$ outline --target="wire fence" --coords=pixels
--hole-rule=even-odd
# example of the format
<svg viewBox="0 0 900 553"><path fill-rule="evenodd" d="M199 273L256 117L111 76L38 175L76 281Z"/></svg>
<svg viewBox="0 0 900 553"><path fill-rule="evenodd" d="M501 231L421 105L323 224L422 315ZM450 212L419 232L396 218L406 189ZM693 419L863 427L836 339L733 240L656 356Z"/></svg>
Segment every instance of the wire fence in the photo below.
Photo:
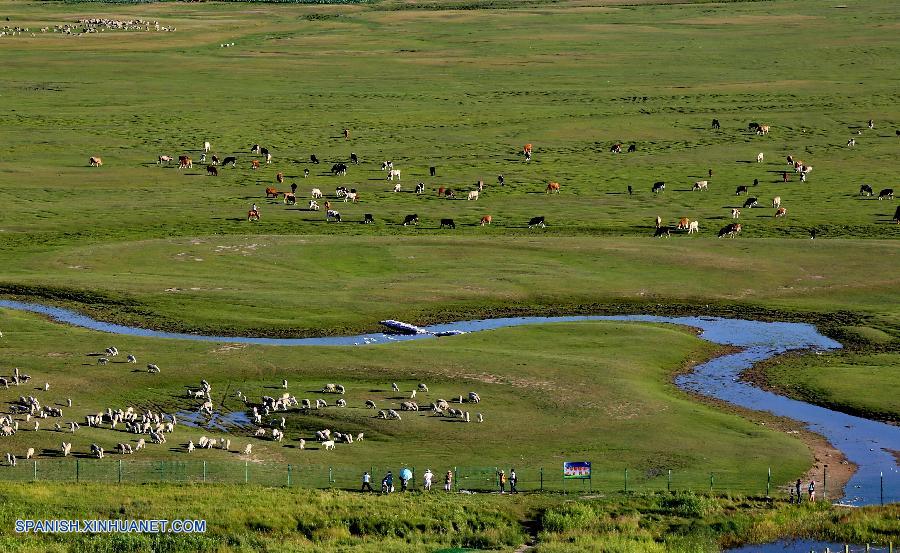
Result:
<svg viewBox="0 0 900 553"><path fill-rule="evenodd" d="M517 477L515 487L518 492L613 493L618 492L684 491L776 496L785 496L796 475L771 471L755 474L737 470L698 471L680 470L594 470L589 480L564 480L561 468L480 466L433 467L337 466L260 463L256 462L191 460L167 461L75 458L71 459L19 461L15 467L8 466L0 469L0 481L42 482L159 483L206 483L238 484L319 489L361 489L363 473L370 473L372 487L379 492L383 477L391 470L396 490L401 488L400 471L407 467L412 473L409 490L423 489L423 474L427 467L433 470L433 489L442 490L447 472L451 471L453 491L487 492L500 490L499 470L503 470L508 478L514 468ZM871 490L864 493L876 503L900 502L900 476L890 472ZM815 479L818 499L835 498L838 492L829 481L827 471ZM512 484L507 482L504 491L512 491ZM803 489L805 495L807 483L804 479ZM853 490L858 496L862 490Z"/></svg>

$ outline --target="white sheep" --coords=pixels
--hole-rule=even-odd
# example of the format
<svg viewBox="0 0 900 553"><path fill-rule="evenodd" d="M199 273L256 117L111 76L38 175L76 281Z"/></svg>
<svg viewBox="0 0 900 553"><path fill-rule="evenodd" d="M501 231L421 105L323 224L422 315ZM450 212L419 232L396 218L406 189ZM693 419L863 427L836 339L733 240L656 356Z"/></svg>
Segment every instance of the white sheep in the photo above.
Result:
<svg viewBox="0 0 900 553"><path fill-rule="evenodd" d="M35 451L34 448L30 448L26 451L26 455L25 458L28 459L32 459L34 456Z"/></svg>
<svg viewBox="0 0 900 553"><path fill-rule="evenodd" d="M333 440L329 440L321 443L323 445L325 450L334 450L335 448L335 443Z"/></svg>
<svg viewBox="0 0 900 553"><path fill-rule="evenodd" d="M304 450L305 448L305 440L301 438L300 440L299 438L299 448L300 450Z"/></svg>
<svg viewBox="0 0 900 553"><path fill-rule="evenodd" d="M135 451L137 451L145 448L145 442L144 438L140 438L137 443L136 448L135 446Z"/></svg>
<svg viewBox="0 0 900 553"><path fill-rule="evenodd" d="M357 435L356 440L357 441L363 441L364 439L364 433L361 432Z"/></svg>
<svg viewBox="0 0 900 553"><path fill-rule="evenodd" d="M137 360L135 356L130 354L127 357L127 362L132 364L136 364L137 362Z"/></svg>
<svg viewBox="0 0 900 553"><path fill-rule="evenodd" d="M429 390L427 385L423 383L419 383L421 384L418 384L418 390L422 392L426 392L426 394Z"/></svg>
<svg viewBox="0 0 900 553"><path fill-rule="evenodd" d="M154 364L149 364L147 365L148 373L155 374L161 373L160 372L160 370L158 366Z"/></svg>
<svg viewBox="0 0 900 553"><path fill-rule="evenodd" d="M243 454L248 456L251 455L252 451L252 444L250 444L248 443L245 448L243 452Z"/></svg>
<svg viewBox="0 0 900 553"><path fill-rule="evenodd" d="M65 458L66 457L70 454L71 448L71 442L67 443L68 442L62 442L61 447L62 454Z"/></svg>

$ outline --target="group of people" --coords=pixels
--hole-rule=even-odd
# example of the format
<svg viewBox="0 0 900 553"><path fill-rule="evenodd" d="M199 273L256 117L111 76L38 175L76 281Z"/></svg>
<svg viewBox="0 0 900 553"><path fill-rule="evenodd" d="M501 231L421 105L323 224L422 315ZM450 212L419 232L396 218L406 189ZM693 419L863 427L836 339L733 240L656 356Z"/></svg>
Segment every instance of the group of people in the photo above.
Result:
<svg viewBox="0 0 900 553"><path fill-rule="evenodd" d="M790 489L790 503L795 503L800 504L802 500L802 481L798 478L795 484ZM809 502L814 502L816 498L815 484L813 480L810 480L807 489Z"/></svg>
<svg viewBox="0 0 900 553"><path fill-rule="evenodd" d="M506 493L506 485L509 484L510 489L509 493L518 493L517 487L517 476L515 470L511 469L508 477L502 469L497 471L497 478L499 486L499 492L502 494ZM392 471L388 471L382 480L381 485L381 494L387 494L395 492L394 481L394 476ZM412 479L412 472L408 469L403 469L400 473L401 492L408 491L410 482ZM431 469L427 469L423 474L423 489L429 492L432 488L432 484L435 476ZM364 492L375 492L371 485L371 474L367 471L363 473L361 491ZM453 481L454 475L452 470L448 470L444 477L444 492L451 492L453 488Z"/></svg>

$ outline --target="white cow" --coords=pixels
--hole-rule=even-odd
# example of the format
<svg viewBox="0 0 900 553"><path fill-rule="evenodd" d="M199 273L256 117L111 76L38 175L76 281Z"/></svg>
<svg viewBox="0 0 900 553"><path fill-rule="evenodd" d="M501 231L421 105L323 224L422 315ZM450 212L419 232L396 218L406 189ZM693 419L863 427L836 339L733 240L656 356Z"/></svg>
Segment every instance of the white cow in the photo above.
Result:
<svg viewBox="0 0 900 553"><path fill-rule="evenodd" d="M780 196L776 196L773 200L773 208L779 208L781 205L781 198Z"/></svg>
<svg viewBox="0 0 900 553"><path fill-rule="evenodd" d="M388 171L388 180L393 181L395 176L399 182L400 180L400 175L401 171L399 169L397 170L392 169Z"/></svg>
<svg viewBox="0 0 900 553"><path fill-rule="evenodd" d="M209 141L205 141L204 144L204 152L207 153L211 150L211 145Z"/></svg>
<svg viewBox="0 0 900 553"><path fill-rule="evenodd" d="M694 183L692 190L708 190L708 181L704 180L702 181L698 181Z"/></svg>
<svg viewBox="0 0 900 553"><path fill-rule="evenodd" d="M474 190L469 192L468 193L467 200L478 200L479 195L479 191Z"/></svg>
<svg viewBox="0 0 900 553"><path fill-rule="evenodd" d="M758 152L757 159L756 157L758 163L762 163L764 160L764 153L760 152L759 154Z"/></svg>
<svg viewBox="0 0 900 553"><path fill-rule="evenodd" d="M322 194L321 190L317 188L313 188L311 192L312 198L317 199L322 198Z"/></svg>
<svg viewBox="0 0 900 553"><path fill-rule="evenodd" d="M697 221L692 221L689 223L688 230L688 234L693 234L691 233L699 232L699 222Z"/></svg>

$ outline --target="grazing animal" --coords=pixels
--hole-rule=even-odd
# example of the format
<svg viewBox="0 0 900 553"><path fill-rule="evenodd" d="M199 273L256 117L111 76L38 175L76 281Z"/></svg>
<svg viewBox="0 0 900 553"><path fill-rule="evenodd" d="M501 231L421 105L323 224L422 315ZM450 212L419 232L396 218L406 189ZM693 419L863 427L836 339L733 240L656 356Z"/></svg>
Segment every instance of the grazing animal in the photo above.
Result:
<svg viewBox="0 0 900 553"><path fill-rule="evenodd" d="M277 198L281 193L276 188L270 187L266 187L265 191L266 193L266 198Z"/></svg>
<svg viewBox="0 0 900 553"><path fill-rule="evenodd" d="M216 166L212 165L208 165L206 169L208 175L211 176L218 176L218 171Z"/></svg>
<svg viewBox="0 0 900 553"><path fill-rule="evenodd" d="M399 182L393 186L393 192L397 193L401 192L402 188L402 186Z"/></svg>
<svg viewBox="0 0 900 553"><path fill-rule="evenodd" d="M102 165L102 158L93 156L89 158L89 165L95 167L103 166Z"/></svg>
<svg viewBox="0 0 900 553"><path fill-rule="evenodd" d="M406 215L403 222L403 226L407 226L410 224L417 225L419 221L417 214L412 214L410 215Z"/></svg>
<svg viewBox="0 0 900 553"><path fill-rule="evenodd" d="M759 135L766 135L768 134L770 129L769 125L759 125L756 131L758 136Z"/></svg>
<svg viewBox="0 0 900 553"><path fill-rule="evenodd" d="M523 154L529 155L532 154L533 149L533 145L529 143L530 144L526 144L523 148Z"/></svg>
<svg viewBox="0 0 900 553"><path fill-rule="evenodd" d="M253 159L255 160L251 160L251 169L256 170L260 168L260 164L259 160Z"/></svg>
<svg viewBox="0 0 900 553"><path fill-rule="evenodd" d="M702 181L696 181L693 186L692 190L708 190L708 181L704 180Z"/></svg>
<svg viewBox="0 0 900 553"><path fill-rule="evenodd" d="M781 205L781 197L779 196L775 196L777 197L773 198L773 208L779 208Z"/></svg>
<svg viewBox="0 0 900 553"><path fill-rule="evenodd" d="M878 200L891 199L893 199L894 195L894 190L891 188L886 188L888 189L884 189L879 192Z"/></svg>
<svg viewBox="0 0 900 553"><path fill-rule="evenodd" d="M348 168L346 164L340 162L333 165L331 169L332 174L336 176L342 176L346 175Z"/></svg>
<svg viewBox="0 0 900 553"><path fill-rule="evenodd" d="M720 123L718 119L713 119L712 121L712 125L711 125L713 129L720 129Z"/></svg>
<svg viewBox="0 0 900 553"><path fill-rule="evenodd" d="M179 169L192 168L192 159L184 154L179 157Z"/></svg>
<svg viewBox="0 0 900 553"><path fill-rule="evenodd" d="M873 190L871 186L866 184L862 184L864 185L861 185L859 191L859 195L872 196L873 194Z"/></svg>
<svg viewBox="0 0 900 553"><path fill-rule="evenodd" d="M753 131L757 130L759 128L759 124L755 122L750 122L748 125L748 130Z"/></svg>
<svg viewBox="0 0 900 553"><path fill-rule="evenodd" d="M252 444L247 444L244 449L243 454L247 456L251 455L252 451Z"/></svg>
<svg viewBox="0 0 900 553"><path fill-rule="evenodd" d="M782 217L786 216L786 208L782 207L779 207L776 211L774 215L775 218Z"/></svg>
<svg viewBox="0 0 900 553"><path fill-rule="evenodd" d="M671 230L669 226L660 227L655 229L654 237L664 237L668 238L671 234Z"/></svg>
<svg viewBox="0 0 900 553"><path fill-rule="evenodd" d="M401 172L398 168L397 170L392 169L388 171L387 181L388 180L393 181L395 176L399 182L400 180L400 176Z"/></svg>
<svg viewBox="0 0 900 553"><path fill-rule="evenodd" d="M393 165L392 161L383 161L381 170L386 170L393 169Z"/></svg>
<svg viewBox="0 0 900 553"><path fill-rule="evenodd" d="M219 163L219 159L217 155L212 155L211 158L211 163L214 165L218 165Z"/></svg>
<svg viewBox="0 0 900 553"><path fill-rule="evenodd" d="M455 222L451 219L441 219L440 222L440 228L448 227L452 229L456 229Z"/></svg>
<svg viewBox="0 0 900 553"><path fill-rule="evenodd" d="M350 159L351 163L355 164L359 164L359 160L357 154L355 153L351 153L350 155Z"/></svg>
<svg viewBox="0 0 900 553"><path fill-rule="evenodd" d="M736 209L732 209L732 218L735 219L739 218L741 213L741 211L740 210L735 208Z"/></svg>
<svg viewBox="0 0 900 553"><path fill-rule="evenodd" d="M758 198L754 197L750 197L744 202L743 207L744 208L750 208L757 207L758 205Z"/></svg>
<svg viewBox="0 0 900 553"><path fill-rule="evenodd" d="M560 184L556 182L551 182L547 184L546 193L550 193L555 192L558 194L560 193Z"/></svg>
<svg viewBox="0 0 900 553"><path fill-rule="evenodd" d="M168 165L173 159L172 157L167 155L163 155L158 157L158 165L165 163Z"/></svg>
<svg viewBox="0 0 900 553"><path fill-rule="evenodd" d="M699 222L697 221L692 221L689 223L688 230L688 234L699 232Z"/></svg>
<svg viewBox="0 0 900 553"><path fill-rule="evenodd" d="M319 164L320 162L316 155L314 154L313 153L310 157L310 162L314 164Z"/></svg>
<svg viewBox="0 0 900 553"><path fill-rule="evenodd" d="M728 236L733 238L736 234L740 233L742 229L742 225L738 223L732 223L725 226L719 231L718 236L720 238L724 236Z"/></svg>
<svg viewBox="0 0 900 553"><path fill-rule="evenodd" d="M252 210L252 209L248 211L248 221L259 221L260 219L260 215L258 210Z"/></svg>
<svg viewBox="0 0 900 553"><path fill-rule="evenodd" d="M741 185L736 188L736 196L738 196L742 194L742 193L746 194L750 193L748 187L744 185Z"/></svg>
<svg viewBox="0 0 900 553"><path fill-rule="evenodd" d="M296 203L296 197L294 193L290 193L286 192L285 191L283 200L284 204L289 205L295 205Z"/></svg>
<svg viewBox="0 0 900 553"><path fill-rule="evenodd" d="M439 187L437 193L438 196L443 196L446 189L446 188L442 186L443 187Z"/></svg>
<svg viewBox="0 0 900 553"><path fill-rule="evenodd" d="M344 202L346 202L350 201L354 203L358 203L359 199L358 193L356 192L347 192L344 196Z"/></svg>
<svg viewBox="0 0 900 553"><path fill-rule="evenodd" d="M545 216L540 216L538 217L533 217L529 220L528 224L528 228L532 228L535 226L539 226L544 229L545 225Z"/></svg>
<svg viewBox="0 0 900 553"><path fill-rule="evenodd" d="M764 160L764 153L762 152L758 153L758 154L756 159L758 163L762 163Z"/></svg>
<svg viewBox="0 0 900 553"><path fill-rule="evenodd" d="M475 190L468 192L467 200L478 200L479 196L479 191Z"/></svg>
<svg viewBox="0 0 900 553"><path fill-rule="evenodd" d="M430 166L429 169L429 173L431 177L437 176L436 175L436 167L434 166Z"/></svg>
<svg viewBox="0 0 900 553"><path fill-rule="evenodd" d="M654 183L652 187L652 192L656 194L657 194L661 192L665 189L665 183L661 181Z"/></svg>
<svg viewBox="0 0 900 553"><path fill-rule="evenodd" d="M336 223L337 222L341 222L341 216L339 212L338 211L330 209L326 211L326 220L334 219Z"/></svg>
<svg viewBox="0 0 900 553"><path fill-rule="evenodd" d="M374 219L373 214L369 213L365 213L364 216L363 224L372 224L374 223Z"/></svg>
<svg viewBox="0 0 900 553"><path fill-rule="evenodd" d="M132 363L133 364L137 363L137 360L135 356L130 354L129 354L126 359L128 363Z"/></svg>
<svg viewBox="0 0 900 553"><path fill-rule="evenodd" d="M317 188L313 188L311 191L311 194L314 199L318 199L323 197L321 190Z"/></svg>
<svg viewBox="0 0 900 553"><path fill-rule="evenodd" d="M676 230L685 230L687 229L690 222L689 218L684 217L679 220Z"/></svg>
<svg viewBox="0 0 900 553"><path fill-rule="evenodd" d="M222 165L224 166L229 164L230 162L233 168L234 167L236 166L236 157L230 156L229 157L225 157L222 161Z"/></svg>
<svg viewBox="0 0 900 553"><path fill-rule="evenodd" d="M425 190L425 184L422 182L419 182L416 186L415 191L416 195L423 194Z"/></svg>
<svg viewBox="0 0 900 553"><path fill-rule="evenodd" d="M452 198L456 195L455 194L453 190L448 188L449 189L444 190L444 197L447 198Z"/></svg>
<svg viewBox="0 0 900 553"><path fill-rule="evenodd" d="M211 147L211 145L209 141L205 141L204 144L204 153L208 153L210 151Z"/></svg>
<svg viewBox="0 0 900 553"><path fill-rule="evenodd" d="M636 144L633 144L629 145L627 152L630 153L636 152Z"/></svg>
<svg viewBox="0 0 900 553"><path fill-rule="evenodd" d="M622 149L622 145L621 143L617 143L613 145L612 145L610 149L610 152L615 153L621 153Z"/></svg>
<svg viewBox="0 0 900 553"><path fill-rule="evenodd" d="M305 168L304 171L304 178L308 178L310 173L309 169L307 168Z"/></svg>
<svg viewBox="0 0 900 553"><path fill-rule="evenodd" d="M334 450L335 448L335 441L333 440L329 440L322 442L322 444L325 450Z"/></svg>
<svg viewBox="0 0 900 553"><path fill-rule="evenodd" d="M271 164L272 160L272 155L269 153L267 152L263 155L265 155L266 164Z"/></svg>
<svg viewBox="0 0 900 553"><path fill-rule="evenodd" d="M278 172L276 175L276 182L280 184L283 184L284 182L284 175L282 172Z"/></svg>
<svg viewBox="0 0 900 553"><path fill-rule="evenodd" d="M492 216L490 215L486 215L481 218L480 223L481 226L490 225L492 222Z"/></svg>

